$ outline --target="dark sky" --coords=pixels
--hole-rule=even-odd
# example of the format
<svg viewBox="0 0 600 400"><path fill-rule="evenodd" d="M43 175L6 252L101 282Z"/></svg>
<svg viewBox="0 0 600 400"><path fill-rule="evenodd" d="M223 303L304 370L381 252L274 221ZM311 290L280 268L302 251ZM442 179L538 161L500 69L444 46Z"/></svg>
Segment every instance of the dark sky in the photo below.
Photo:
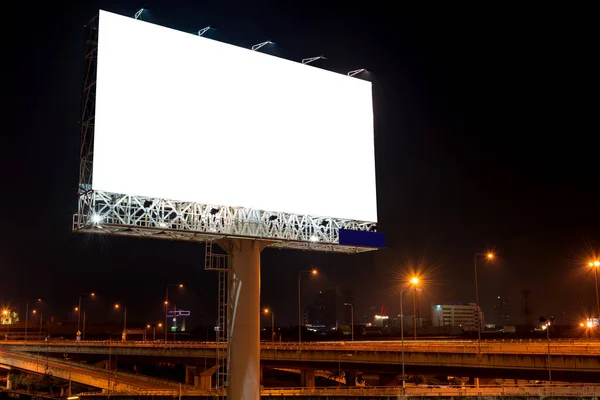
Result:
<svg viewBox="0 0 600 400"><path fill-rule="evenodd" d="M329 58L314 66L340 72L369 68L374 90L378 187L379 229L387 235L388 249L365 255L352 256L267 250L262 256L262 302L275 308L278 325L296 322L297 271L316 265L322 272L320 278L304 280L306 302L319 290L337 284L355 288L357 316L384 304L392 315L398 312L398 290L409 268L420 270L426 280L422 304L456 301L474 301L473 254L493 247L498 255L497 262L480 266L480 294L485 313L490 313L496 295L508 296L516 322L522 322L521 290L529 289L534 319L543 314L563 315L573 321L594 305L594 281L583 260L600 246L597 123L590 118L597 108L593 63L595 50L592 13L584 9L468 5L462 8L430 4L414 10L401 2L317 2L292 0L283 2L160 1L141 4L136 2L46 2L36 5L8 6L3 23L3 117L0 156L2 179L0 247L0 302L24 309L26 297L42 297L51 313L64 319L80 293L94 290L100 295L93 306L99 316L116 300L128 304L130 321L149 322L159 316L166 283L184 282L187 288L174 298L180 307L191 309L194 322L212 325L216 311L216 273L203 271L203 245L197 244L80 235L71 233L72 214L76 212L81 96L83 73L83 26L100 8L132 17L143 4L149 8L152 22L192 33L209 24L218 27L212 38L245 47L269 39L277 42L276 55L295 60L322 54Z"/></svg>

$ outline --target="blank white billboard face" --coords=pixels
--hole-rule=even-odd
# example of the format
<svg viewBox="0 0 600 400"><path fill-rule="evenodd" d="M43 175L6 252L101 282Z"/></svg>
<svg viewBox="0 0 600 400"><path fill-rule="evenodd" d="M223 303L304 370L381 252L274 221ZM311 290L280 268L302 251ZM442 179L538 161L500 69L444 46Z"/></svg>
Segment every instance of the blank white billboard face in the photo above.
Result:
<svg viewBox="0 0 600 400"><path fill-rule="evenodd" d="M100 11L99 31L93 177L93 189L116 193L227 206L238 206L262 210L376 222L377 218L371 83L287 60L110 13Z"/></svg>

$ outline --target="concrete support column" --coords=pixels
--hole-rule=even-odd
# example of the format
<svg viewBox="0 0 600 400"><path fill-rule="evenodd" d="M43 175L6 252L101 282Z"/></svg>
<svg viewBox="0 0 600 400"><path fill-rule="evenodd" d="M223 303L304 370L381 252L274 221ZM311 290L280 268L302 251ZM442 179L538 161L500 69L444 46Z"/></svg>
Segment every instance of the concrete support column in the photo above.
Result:
<svg viewBox="0 0 600 400"><path fill-rule="evenodd" d="M230 367L228 373L229 383L227 389L227 399L244 400L260 400L260 253L265 244L259 241L237 239L224 241L222 245L229 250L230 264L231 268L230 277L231 281L229 297L232 313L229 326L229 347Z"/></svg>
<svg viewBox="0 0 600 400"><path fill-rule="evenodd" d="M356 372L354 371L346 371L345 375L346 379L346 385L349 386L355 386L356 384Z"/></svg>
<svg viewBox="0 0 600 400"><path fill-rule="evenodd" d="M478 377L474 377L473 379L473 383L475 387L475 388L479 388L479 383L480 385L479 379Z"/></svg>
<svg viewBox="0 0 600 400"><path fill-rule="evenodd" d="M314 369L310 368L305 368L301 369L301 386L304 387L315 387L315 373Z"/></svg>
<svg viewBox="0 0 600 400"><path fill-rule="evenodd" d="M185 365L185 383L189 385L194 384L194 377L196 374L196 368L193 366Z"/></svg>
<svg viewBox="0 0 600 400"><path fill-rule="evenodd" d="M13 389L12 384L11 376L9 373L7 376L6 386L7 390L11 390Z"/></svg>

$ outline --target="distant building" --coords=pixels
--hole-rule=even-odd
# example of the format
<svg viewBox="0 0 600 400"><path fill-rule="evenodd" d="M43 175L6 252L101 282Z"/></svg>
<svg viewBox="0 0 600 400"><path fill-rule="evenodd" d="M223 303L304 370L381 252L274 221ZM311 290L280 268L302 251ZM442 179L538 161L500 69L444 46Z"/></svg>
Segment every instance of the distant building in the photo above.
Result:
<svg viewBox="0 0 600 400"><path fill-rule="evenodd" d="M431 320L433 326L442 326L461 327L466 331L470 331L477 330L477 323L480 322L480 327L484 327L484 316L475 303L448 303L441 305L432 305Z"/></svg>
<svg viewBox="0 0 600 400"><path fill-rule="evenodd" d="M324 326L324 330L332 330L337 328L337 289L334 287L323 290L320 291L315 302L311 305L307 307L307 321L306 325L317 326Z"/></svg>
<svg viewBox="0 0 600 400"><path fill-rule="evenodd" d="M511 316L510 313L510 309L508 301L505 297L497 296L496 302L493 308L494 312L494 323L501 326L510 323Z"/></svg>
<svg viewBox="0 0 600 400"><path fill-rule="evenodd" d="M389 316L387 315L374 315L373 321L372 322L372 326L383 328L389 328L389 322L390 324Z"/></svg>

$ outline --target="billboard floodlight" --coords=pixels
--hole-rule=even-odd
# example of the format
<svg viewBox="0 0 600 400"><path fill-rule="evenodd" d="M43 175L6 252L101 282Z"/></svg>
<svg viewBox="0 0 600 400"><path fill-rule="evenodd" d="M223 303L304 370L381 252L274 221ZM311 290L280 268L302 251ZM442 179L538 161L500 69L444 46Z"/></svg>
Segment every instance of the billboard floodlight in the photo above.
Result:
<svg viewBox="0 0 600 400"><path fill-rule="evenodd" d="M210 25L206 27L199 30L198 32L198 36L203 36L206 32L212 28Z"/></svg>
<svg viewBox="0 0 600 400"><path fill-rule="evenodd" d="M318 242L319 240L318 236L314 235L312 235L311 237L310 235L309 241L314 242Z"/></svg>
<svg viewBox="0 0 600 400"><path fill-rule="evenodd" d="M145 9L143 8L142 8L136 12L134 16L134 19L140 19L140 18L142 14Z"/></svg>
<svg viewBox="0 0 600 400"><path fill-rule="evenodd" d="M97 214L93 214L92 217L92 222L95 224L97 224L101 222L102 218L101 216Z"/></svg>
<svg viewBox="0 0 600 400"><path fill-rule="evenodd" d="M253 45L251 49L251 50L255 51L258 50L263 47L269 44L275 44L275 43L269 40L266 41L258 44Z"/></svg>
<svg viewBox="0 0 600 400"><path fill-rule="evenodd" d="M367 70L363 68L364 69L359 69L351 71L346 74L351 77L352 77L363 72L368 72Z"/></svg>
<svg viewBox="0 0 600 400"><path fill-rule="evenodd" d="M304 64L308 64L320 59L327 59L325 56L321 55L320 56L307 58L303 59L302 59L301 63Z"/></svg>

